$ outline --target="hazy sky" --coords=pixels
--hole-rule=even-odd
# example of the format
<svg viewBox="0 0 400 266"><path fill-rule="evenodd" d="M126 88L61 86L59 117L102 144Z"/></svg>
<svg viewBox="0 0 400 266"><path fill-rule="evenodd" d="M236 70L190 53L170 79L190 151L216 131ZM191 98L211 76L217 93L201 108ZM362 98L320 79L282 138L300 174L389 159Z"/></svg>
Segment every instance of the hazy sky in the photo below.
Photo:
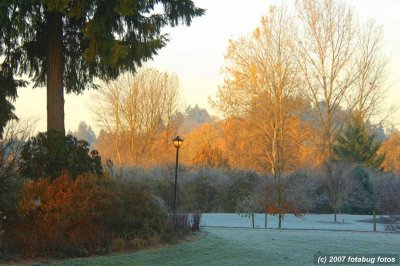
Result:
<svg viewBox="0 0 400 266"><path fill-rule="evenodd" d="M195 19L190 27L182 26L167 30L170 34L170 41L148 65L152 66L164 71L175 72L180 80L182 94L187 104L193 105L197 104L210 110L207 97L214 96L223 79L219 71L224 63L224 56L228 43L229 38L236 38L251 33L259 24L261 17L267 13L269 5L275 3L280 4L281 0L194 0L197 6L207 9L206 13L203 17ZM374 18L378 24L384 27L385 38L383 42L385 55L390 59L389 70L389 83L390 87L387 97L387 106L396 104L400 96L400 0L348 0L344 2L354 7L356 12L360 19ZM29 88L20 88L16 106L17 115L21 118L35 117L40 119L36 128L43 132L46 128L46 96L44 88L33 89ZM93 95L92 91L86 91L82 94L77 96L72 94L65 97L66 130L76 130L79 122L83 120L97 130L88 107ZM400 111L393 116L395 121L400 126ZM288 0L289 4L295 2Z"/></svg>

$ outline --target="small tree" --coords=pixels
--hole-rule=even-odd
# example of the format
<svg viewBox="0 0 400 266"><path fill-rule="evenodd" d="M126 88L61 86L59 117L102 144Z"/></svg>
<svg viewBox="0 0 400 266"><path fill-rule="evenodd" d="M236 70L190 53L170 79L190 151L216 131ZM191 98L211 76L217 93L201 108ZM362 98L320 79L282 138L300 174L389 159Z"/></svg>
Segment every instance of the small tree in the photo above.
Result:
<svg viewBox="0 0 400 266"><path fill-rule="evenodd" d="M264 178L258 175L247 172L245 176L242 177L244 181L239 181L245 186L239 188L237 196L236 208L236 212L241 216L251 218L252 222L252 227L255 228L255 213L259 213L263 211L265 204L265 199L263 193L263 186Z"/></svg>
<svg viewBox="0 0 400 266"><path fill-rule="evenodd" d="M349 212L355 214L368 214L372 213L375 205L376 199L376 194L374 186L371 179L370 172L366 168L361 165L357 164L349 172L349 177L348 177L351 181L353 186L352 188L352 192L349 196L346 206Z"/></svg>
<svg viewBox="0 0 400 266"><path fill-rule="evenodd" d="M353 186L352 191L349 197L348 204L350 209L348 210L352 213L367 214L373 214L373 231L376 231L376 211L378 206L377 189L371 177L375 172L367 169L361 165L358 164L352 169L349 177L352 181Z"/></svg>
<svg viewBox="0 0 400 266"><path fill-rule="evenodd" d="M279 178L279 183L276 183L276 178L272 176L268 179L266 181L264 185L264 199L263 206L265 206L266 215L265 218L265 227L267 227L267 215L269 214L274 216L278 216L278 229L282 229L282 223L286 214L291 213L297 216L301 216L298 199L299 198L293 197L292 190L293 186L292 183L291 176L285 175Z"/></svg>
<svg viewBox="0 0 400 266"><path fill-rule="evenodd" d="M335 162L329 161L324 164L322 179L322 187L327 197L328 204L331 206L334 211L334 221L337 222L337 214L340 210L344 203L348 198L351 191L351 185L350 181L347 176L348 174L349 165L343 162Z"/></svg>
<svg viewBox="0 0 400 266"><path fill-rule="evenodd" d="M287 197L287 201L292 203L295 207L296 206L299 212L304 212L308 213L311 210L315 209L317 202L317 182L315 178L311 175L307 173L299 172L295 172L287 177L289 182L286 192Z"/></svg>
<svg viewBox="0 0 400 266"><path fill-rule="evenodd" d="M101 158L96 150L92 150L89 155L88 143L83 140L78 140L71 135L64 136L62 133L54 130L51 130L45 133L40 133L35 137L33 137L25 144L21 153L20 166L20 172L24 177L36 179L42 177L49 177L53 179L61 175L63 171L68 171L73 178L83 173L90 172L99 175L102 173Z"/></svg>
<svg viewBox="0 0 400 266"><path fill-rule="evenodd" d="M247 217L251 217L252 222L252 226L254 229L255 225L255 213L262 211L263 201L262 195L263 194L258 191L253 191L253 192L241 199L237 204L237 212L242 216Z"/></svg>
<svg viewBox="0 0 400 266"><path fill-rule="evenodd" d="M347 126L346 130L342 134L337 137L337 144L333 148L335 154L339 160L349 161L349 162L361 164L365 166L380 169L384 159L384 155L378 154L378 151L380 147L380 143L375 140L375 135L369 132L365 123L362 119L361 116L355 115L352 120Z"/></svg>

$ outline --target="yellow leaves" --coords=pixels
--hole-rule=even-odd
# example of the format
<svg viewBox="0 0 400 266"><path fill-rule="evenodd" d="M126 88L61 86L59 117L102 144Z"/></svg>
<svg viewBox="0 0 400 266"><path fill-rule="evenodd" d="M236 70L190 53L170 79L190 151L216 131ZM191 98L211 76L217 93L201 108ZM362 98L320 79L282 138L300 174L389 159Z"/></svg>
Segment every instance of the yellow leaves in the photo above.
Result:
<svg viewBox="0 0 400 266"><path fill-rule="evenodd" d="M382 165L384 169L384 171L391 171L396 173L400 173L400 133L399 131L395 131L390 134L390 135L388 139L382 143L380 148L379 151L380 154L385 154L385 159Z"/></svg>
<svg viewBox="0 0 400 266"><path fill-rule="evenodd" d="M253 38L257 40L258 39L260 39L261 33L260 32L260 28L256 28L256 29L253 33Z"/></svg>
<svg viewBox="0 0 400 266"><path fill-rule="evenodd" d="M184 148L181 149L182 161L183 162L190 164L197 161L196 157L200 155L201 151L205 147L210 144L214 147L221 149L223 140L219 134L218 130L215 125L212 125L208 123L204 123L196 128L191 132L185 136Z"/></svg>
<svg viewBox="0 0 400 266"><path fill-rule="evenodd" d="M209 142L207 142L198 150L193 158L192 157L191 163L195 165L210 167L217 168L227 168L228 166L228 162L219 146L213 145L215 143Z"/></svg>

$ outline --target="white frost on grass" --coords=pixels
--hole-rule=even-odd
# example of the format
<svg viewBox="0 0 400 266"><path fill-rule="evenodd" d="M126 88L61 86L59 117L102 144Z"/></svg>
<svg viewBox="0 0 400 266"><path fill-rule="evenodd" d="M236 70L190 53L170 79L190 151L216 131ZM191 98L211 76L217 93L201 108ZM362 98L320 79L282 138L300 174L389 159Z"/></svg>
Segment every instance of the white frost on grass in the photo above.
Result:
<svg viewBox="0 0 400 266"><path fill-rule="evenodd" d="M400 234L388 233L341 231L295 230L260 230L248 228L235 228L207 227L202 230L206 232L199 238L193 241L184 242L180 244L163 248L153 249L129 254L68 260L70 261L60 261L59 265L69 265L73 266L84 265L158 265L162 266L169 265L205 265L209 266L216 265L220 266L227 265L277 265L281 266L302 265L313 265L313 256L319 252L323 254L400 254ZM234 214L226 216L226 218L234 218Z"/></svg>
<svg viewBox="0 0 400 266"><path fill-rule="evenodd" d="M329 230L369 231L373 231L373 223L359 222L362 220L372 220L372 215L360 215L338 214L337 217L337 221L335 224L333 214L307 214L300 217L297 217L291 214L286 215L282 224L282 228L287 229L306 229ZM202 215L202 226L231 227L252 227L251 219L247 217L243 217L235 213L207 213ZM276 216L268 215L267 224L267 228L278 228L278 217ZM255 214L255 228L264 228L264 222L265 214ZM377 225L377 231L384 231L384 225L379 223Z"/></svg>

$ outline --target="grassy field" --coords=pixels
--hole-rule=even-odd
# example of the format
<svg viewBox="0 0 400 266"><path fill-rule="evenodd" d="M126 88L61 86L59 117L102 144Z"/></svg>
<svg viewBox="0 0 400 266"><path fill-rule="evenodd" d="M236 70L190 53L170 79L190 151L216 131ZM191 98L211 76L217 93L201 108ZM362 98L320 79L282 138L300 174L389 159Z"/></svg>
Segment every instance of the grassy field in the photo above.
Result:
<svg viewBox="0 0 400 266"><path fill-rule="evenodd" d="M325 253L366 254L376 254L380 253L391 254L400 254L400 234L373 232L332 231L318 230L286 230L206 227L197 239L178 245L122 255L95 257L56 262L55 265L313 265L313 255L319 252ZM36 265L45 265L37 263Z"/></svg>
<svg viewBox="0 0 400 266"><path fill-rule="evenodd" d="M333 230L337 230L341 231L345 230L358 231L372 231L373 227L372 223L364 222L366 220L372 220L372 215L360 215L338 214L337 217L337 221L335 224L333 214L307 214L300 217L297 217L291 214L286 215L282 224L282 228L291 229L310 229ZM234 213L209 213L202 215L202 226L233 227L243 227L248 228L252 226L250 217L244 217ZM265 214L255 214L255 227L264 228L265 222ZM278 220L277 216L270 216L269 214L267 221L267 228L278 228ZM377 223L377 230L382 232L385 231L384 225ZM377 220L380 220L378 215Z"/></svg>

